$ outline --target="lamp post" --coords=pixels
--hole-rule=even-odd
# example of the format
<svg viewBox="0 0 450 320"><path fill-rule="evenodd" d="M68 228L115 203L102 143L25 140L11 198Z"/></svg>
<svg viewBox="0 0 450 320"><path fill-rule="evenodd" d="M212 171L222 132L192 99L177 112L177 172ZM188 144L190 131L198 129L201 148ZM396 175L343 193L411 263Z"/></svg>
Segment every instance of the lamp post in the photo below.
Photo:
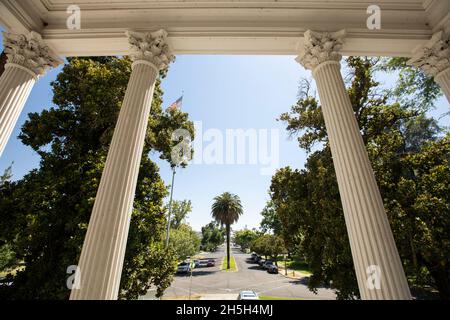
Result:
<svg viewBox="0 0 450 320"><path fill-rule="evenodd" d="M287 260L286 255L284 255L284 259L285 269L285 275L287 276L288 275L287 270Z"/></svg>
<svg viewBox="0 0 450 320"><path fill-rule="evenodd" d="M176 168L173 164L172 167L172 180L170 197L169 204L168 220L167 225L166 244L166 248L167 248L169 244L170 228L171 220L172 202L173 196L174 180L176 171L175 168Z"/></svg>

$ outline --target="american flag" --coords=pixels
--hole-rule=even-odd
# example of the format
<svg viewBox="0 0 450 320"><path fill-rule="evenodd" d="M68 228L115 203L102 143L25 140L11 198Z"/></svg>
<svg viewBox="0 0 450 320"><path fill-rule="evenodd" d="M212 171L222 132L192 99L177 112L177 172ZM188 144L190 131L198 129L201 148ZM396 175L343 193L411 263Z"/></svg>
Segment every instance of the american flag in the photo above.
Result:
<svg viewBox="0 0 450 320"><path fill-rule="evenodd" d="M167 108L166 111L169 111L181 108L182 104L183 96L182 96L178 99Z"/></svg>

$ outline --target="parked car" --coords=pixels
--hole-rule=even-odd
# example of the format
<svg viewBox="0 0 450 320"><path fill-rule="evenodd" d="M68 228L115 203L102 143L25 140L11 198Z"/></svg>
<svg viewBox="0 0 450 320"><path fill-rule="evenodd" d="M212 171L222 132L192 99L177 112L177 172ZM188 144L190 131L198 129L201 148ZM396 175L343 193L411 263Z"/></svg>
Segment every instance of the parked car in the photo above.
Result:
<svg viewBox="0 0 450 320"><path fill-rule="evenodd" d="M201 264L200 260L195 259L194 261L193 259L194 264L194 268L196 268L200 267L200 262Z"/></svg>
<svg viewBox="0 0 450 320"><path fill-rule="evenodd" d="M259 263L259 262L262 258L262 256L257 255L255 259L253 260L258 263Z"/></svg>
<svg viewBox="0 0 450 320"><path fill-rule="evenodd" d="M263 266L266 261L266 260L261 258L258 262L259 266L263 267Z"/></svg>
<svg viewBox="0 0 450 320"><path fill-rule="evenodd" d="M241 291L238 296L238 300L259 300L259 297L257 293L253 291Z"/></svg>
<svg viewBox="0 0 450 320"><path fill-rule="evenodd" d="M200 259L197 267L207 267L208 260L206 259L201 259L201 261Z"/></svg>
<svg viewBox="0 0 450 320"><path fill-rule="evenodd" d="M257 254L253 252L252 254L251 252L251 260L255 261L258 256Z"/></svg>
<svg viewBox="0 0 450 320"><path fill-rule="evenodd" d="M181 262L180 264L179 262L177 269L177 273L189 273L191 270L190 263L188 262Z"/></svg>
<svg viewBox="0 0 450 320"><path fill-rule="evenodd" d="M207 267L211 267L215 266L215 260L213 259L209 259L207 262Z"/></svg>
<svg viewBox="0 0 450 320"><path fill-rule="evenodd" d="M274 264L272 261L266 260L263 264L262 266L264 270L267 270L269 266Z"/></svg>
<svg viewBox="0 0 450 320"><path fill-rule="evenodd" d="M270 273L274 274L278 274L278 267L276 265L272 264L267 267L267 272Z"/></svg>

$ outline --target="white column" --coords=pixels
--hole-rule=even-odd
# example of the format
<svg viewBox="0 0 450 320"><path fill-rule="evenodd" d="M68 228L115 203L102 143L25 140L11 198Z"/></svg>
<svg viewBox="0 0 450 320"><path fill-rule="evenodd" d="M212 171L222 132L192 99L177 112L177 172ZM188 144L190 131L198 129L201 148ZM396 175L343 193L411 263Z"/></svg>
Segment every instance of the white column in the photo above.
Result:
<svg viewBox="0 0 450 320"><path fill-rule="evenodd" d="M450 67L448 67L448 68L444 70L437 74L434 78L435 82L440 86L446 97L448 102L450 103Z"/></svg>
<svg viewBox="0 0 450 320"><path fill-rule="evenodd" d="M296 60L306 68L312 70L317 86L325 122L338 184L359 288L362 299L411 299L410 292L386 214L377 184L349 97L340 70L340 63L341 57L339 53L345 32L327 33L318 33L307 30L301 54Z"/></svg>
<svg viewBox="0 0 450 320"><path fill-rule="evenodd" d="M8 60L3 73L0 78L0 156L1 156L30 93L39 75L43 75L48 68L55 67L62 62L45 44L39 34L32 32L28 35L19 35L8 33L3 33L5 50Z"/></svg>
<svg viewBox="0 0 450 320"><path fill-rule="evenodd" d="M133 68L112 140L97 194L78 266L79 270L80 288L72 290L70 299L117 299L118 295L121 276L136 185L153 94L155 82L159 74L159 70L166 67L173 57L166 42L167 34L163 29L150 34L128 33L132 50Z"/></svg>
<svg viewBox="0 0 450 320"><path fill-rule="evenodd" d="M448 34L443 31L439 31L433 35L431 39L423 46L419 48L413 53L413 57L407 63L422 69L427 76L434 77L435 81L441 88L450 103L450 34Z"/></svg>

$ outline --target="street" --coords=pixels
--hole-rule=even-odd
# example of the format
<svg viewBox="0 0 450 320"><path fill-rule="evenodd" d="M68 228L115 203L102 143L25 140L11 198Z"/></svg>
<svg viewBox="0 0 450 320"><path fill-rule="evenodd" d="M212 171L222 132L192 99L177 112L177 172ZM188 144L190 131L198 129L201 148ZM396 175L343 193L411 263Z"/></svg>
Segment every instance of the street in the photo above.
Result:
<svg viewBox="0 0 450 320"><path fill-rule="evenodd" d="M335 295L333 290L322 288L315 294L309 290L302 280L292 279L287 278L280 274L270 274L260 268L257 264L253 263L248 260L251 255L242 253L240 250L232 249L232 254L235 259L238 271L234 272L226 272L220 270L223 257L226 256L225 247L222 246L214 253L209 254L204 257L217 259L215 267L193 269L192 277L189 275L175 275L171 287L167 289L164 295L163 299L189 299L189 297L197 299L205 296L214 299L223 300L227 297L236 299L239 292L243 290L253 290L260 296L267 296L287 298L308 299L320 299L324 300L335 299Z"/></svg>

